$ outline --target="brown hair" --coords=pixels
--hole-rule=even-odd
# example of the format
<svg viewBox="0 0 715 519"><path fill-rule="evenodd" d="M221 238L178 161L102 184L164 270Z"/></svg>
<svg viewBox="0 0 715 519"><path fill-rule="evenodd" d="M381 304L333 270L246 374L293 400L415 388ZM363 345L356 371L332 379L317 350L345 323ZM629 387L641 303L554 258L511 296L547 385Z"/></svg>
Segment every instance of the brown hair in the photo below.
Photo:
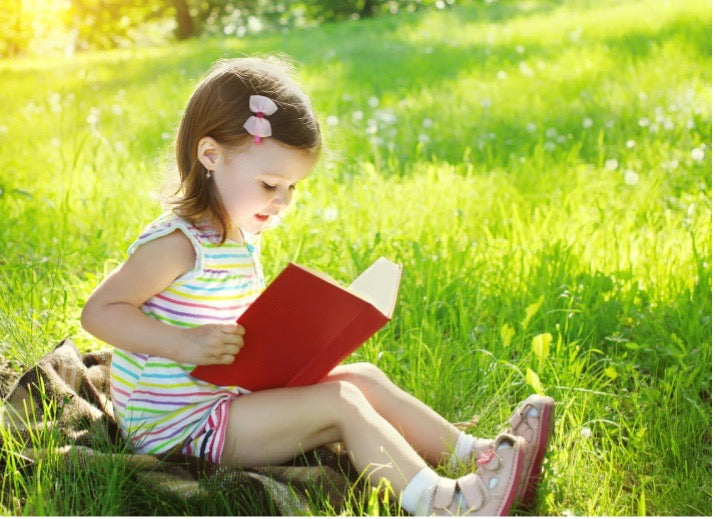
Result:
<svg viewBox="0 0 715 519"><path fill-rule="evenodd" d="M320 129L309 98L291 77L294 69L285 59L274 57L264 58L240 58L221 60L216 63L191 95L176 135L176 159L180 184L171 203L175 214L193 222L210 212L221 227L221 244L225 241L229 227L229 217L221 201L214 182L206 178L207 170L197 158L198 141L208 135L220 144L239 149L253 138L242 126L252 114L249 107L249 96L254 95L267 96L277 104L278 110L266 118L271 122L272 133L271 137L286 145L318 155L322 146Z"/></svg>

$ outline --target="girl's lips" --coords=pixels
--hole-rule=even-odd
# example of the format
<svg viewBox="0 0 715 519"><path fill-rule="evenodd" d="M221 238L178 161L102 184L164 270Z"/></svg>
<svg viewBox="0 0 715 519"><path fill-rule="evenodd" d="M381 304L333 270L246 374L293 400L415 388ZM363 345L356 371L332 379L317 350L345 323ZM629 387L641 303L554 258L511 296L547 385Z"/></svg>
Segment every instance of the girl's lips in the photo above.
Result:
<svg viewBox="0 0 715 519"><path fill-rule="evenodd" d="M255 216L259 221L264 222L268 220L270 216L266 215L256 214Z"/></svg>

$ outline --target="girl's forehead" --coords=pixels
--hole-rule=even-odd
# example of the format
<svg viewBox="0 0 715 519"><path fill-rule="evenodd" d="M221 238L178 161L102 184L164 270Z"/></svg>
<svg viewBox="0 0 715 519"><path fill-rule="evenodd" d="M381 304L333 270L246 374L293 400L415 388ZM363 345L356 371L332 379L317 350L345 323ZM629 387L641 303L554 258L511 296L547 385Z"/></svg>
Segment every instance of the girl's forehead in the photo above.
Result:
<svg viewBox="0 0 715 519"><path fill-rule="evenodd" d="M280 145L269 139L265 139L259 144L253 144L251 149L259 167L259 173L264 175L292 181L300 180L306 176L314 166L317 160L317 157L305 150L290 148L284 145Z"/></svg>

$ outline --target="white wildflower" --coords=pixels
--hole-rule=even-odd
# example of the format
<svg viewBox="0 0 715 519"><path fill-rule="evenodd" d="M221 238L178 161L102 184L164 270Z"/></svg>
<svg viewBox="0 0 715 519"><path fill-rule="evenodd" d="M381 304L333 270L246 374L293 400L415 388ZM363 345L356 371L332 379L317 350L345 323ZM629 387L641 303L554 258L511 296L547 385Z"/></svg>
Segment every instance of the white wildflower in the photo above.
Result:
<svg viewBox="0 0 715 519"><path fill-rule="evenodd" d="M619 164L617 160L618 159L610 159L606 160L605 165L606 170L613 171L614 171L618 168Z"/></svg>
<svg viewBox="0 0 715 519"><path fill-rule="evenodd" d="M593 125L593 121L591 118L587 117L585 118L584 118L582 123L584 128L591 128Z"/></svg>
<svg viewBox="0 0 715 519"><path fill-rule="evenodd" d="M55 113L59 113L62 109L61 102L61 95L57 92L51 92L48 97L48 101L49 107L51 112Z"/></svg>
<svg viewBox="0 0 715 519"><path fill-rule="evenodd" d="M585 426L581 429L580 433L582 437L587 438L591 438L592 436L592 431L589 427Z"/></svg>
<svg viewBox="0 0 715 519"><path fill-rule="evenodd" d="M357 110L352 113L352 119L355 121L362 121L364 117L363 111Z"/></svg>
<svg viewBox="0 0 715 519"><path fill-rule="evenodd" d="M630 169L626 169L624 173L624 181L626 185L634 185L638 184L639 180L639 175L634 170Z"/></svg>
<svg viewBox="0 0 715 519"><path fill-rule="evenodd" d="M383 122L387 124L393 124L397 122L397 117L393 111L385 109L381 110L377 110L375 114L378 119Z"/></svg>
<svg viewBox="0 0 715 519"><path fill-rule="evenodd" d="M533 132L535 131L537 127L535 123L531 122L526 124L526 130L529 132Z"/></svg>
<svg viewBox="0 0 715 519"><path fill-rule="evenodd" d="M694 160L699 162L705 159L705 152L702 148L698 147L691 150L691 156Z"/></svg>
<svg viewBox="0 0 715 519"><path fill-rule="evenodd" d="M333 115L331 115L327 117L326 121L329 126L336 126L339 124L339 120L337 116Z"/></svg>
<svg viewBox="0 0 715 519"><path fill-rule="evenodd" d="M508 77L506 72L502 70L499 70L497 74L497 79L501 80L505 80Z"/></svg>
<svg viewBox="0 0 715 519"><path fill-rule="evenodd" d="M519 64L519 69L521 73L525 76L530 77L534 75L534 71L533 70L525 61L521 61Z"/></svg>
<svg viewBox="0 0 715 519"><path fill-rule="evenodd" d="M86 119L86 121L90 127L94 130L99 122L100 118L100 111L97 107L90 108L90 112Z"/></svg>
<svg viewBox="0 0 715 519"><path fill-rule="evenodd" d="M379 100L377 97L373 96L371 96L368 100L368 104L369 106L374 108L378 106L379 104Z"/></svg>
<svg viewBox="0 0 715 519"><path fill-rule="evenodd" d="M646 117L643 117L639 119L638 123L640 127L648 127L651 123L650 124L650 119Z"/></svg>
<svg viewBox="0 0 715 519"><path fill-rule="evenodd" d="M378 132L378 128L376 120L371 118L367 122L366 132L372 135Z"/></svg>
<svg viewBox="0 0 715 519"><path fill-rule="evenodd" d="M626 147L630 149L634 148L636 146L636 142L632 139L631 139L626 142Z"/></svg>
<svg viewBox="0 0 715 519"><path fill-rule="evenodd" d="M338 215L338 211L336 207L334 206L328 206L323 212L323 217L325 221L334 221L337 219Z"/></svg>
<svg viewBox="0 0 715 519"><path fill-rule="evenodd" d="M425 128L431 128L433 125L434 124L432 119L428 118L424 118L422 122L422 126Z"/></svg>

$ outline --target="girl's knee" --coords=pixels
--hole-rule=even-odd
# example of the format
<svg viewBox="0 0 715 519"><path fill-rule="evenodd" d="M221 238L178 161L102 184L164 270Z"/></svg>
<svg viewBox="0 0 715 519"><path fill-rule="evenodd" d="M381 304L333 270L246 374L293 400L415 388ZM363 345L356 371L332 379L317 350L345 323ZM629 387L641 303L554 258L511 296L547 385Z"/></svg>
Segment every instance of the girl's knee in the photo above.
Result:
<svg viewBox="0 0 715 519"><path fill-rule="evenodd" d="M345 369L340 373L344 378L344 380L353 381L359 385L369 383L383 385L390 381L386 374L375 365L368 362L359 362L342 366L340 367Z"/></svg>
<svg viewBox="0 0 715 519"><path fill-rule="evenodd" d="M335 408L340 408L346 406L358 407L367 403L367 400L359 388L354 384L346 380L331 380L314 386L312 386L321 391L322 396L328 400L327 404Z"/></svg>

